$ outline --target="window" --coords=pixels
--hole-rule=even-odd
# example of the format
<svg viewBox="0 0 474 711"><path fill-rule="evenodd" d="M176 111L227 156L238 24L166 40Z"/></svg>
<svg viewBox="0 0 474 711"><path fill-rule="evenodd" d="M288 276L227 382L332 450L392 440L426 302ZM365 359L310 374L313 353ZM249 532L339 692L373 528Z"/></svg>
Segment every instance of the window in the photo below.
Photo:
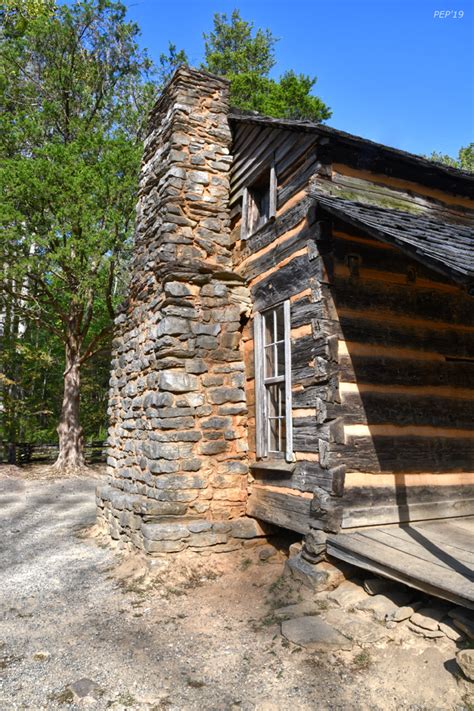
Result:
<svg viewBox="0 0 474 711"><path fill-rule="evenodd" d="M261 174L257 180L249 186L244 188L242 212L242 238L246 239L267 223L269 219L275 216L276 208L276 176L275 167L272 165L268 170Z"/></svg>
<svg viewBox="0 0 474 711"><path fill-rule="evenodd" d="M290 328L290 304L289 300L274 308L255 315L254 327L255 377L256 397L256 457L285 458L289 462L293 461L291 410L291 351Z"/></svg>

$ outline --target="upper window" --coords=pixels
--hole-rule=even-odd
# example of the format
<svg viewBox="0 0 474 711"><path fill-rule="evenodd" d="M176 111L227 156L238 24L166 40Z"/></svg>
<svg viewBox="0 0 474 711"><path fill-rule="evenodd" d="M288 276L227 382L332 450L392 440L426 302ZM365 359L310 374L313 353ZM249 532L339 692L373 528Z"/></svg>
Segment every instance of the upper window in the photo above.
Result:
<svg viewBox="0 0 474 711"><path fill-rule="evenodd" d="M256 449L257 457L284 457L289 461L293 461L291 414L291 351L290 328L290 302L286 300L283 304L262 313L256 314L254 335L256 399Z"/></svg>
<svg viewBox="0 0 474 711"><path fill-rule="evenodd" d="M250 185L244 188L242 215L242 237L246 239L267 223L269 219L275 216L276 208L276 174L274 164L269 169L264 172Z"/></svg>

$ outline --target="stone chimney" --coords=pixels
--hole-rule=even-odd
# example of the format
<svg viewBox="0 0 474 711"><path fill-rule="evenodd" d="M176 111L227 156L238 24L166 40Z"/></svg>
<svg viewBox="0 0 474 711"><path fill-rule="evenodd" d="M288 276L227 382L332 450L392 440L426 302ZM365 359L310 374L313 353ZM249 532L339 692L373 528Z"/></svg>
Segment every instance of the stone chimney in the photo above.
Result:
<svg viewBox="0 0 474 711"><path fill-rule="evenodd" d="M214 550L230 550L239 546L242 539L263 534L255 520L244 518L247 493L247 439L243 357L241 350L241 322L251 309L247 288L232 269L232 240L229 224L229 185L231 134L228 122L228 85L226 80L187 68L179 68L152 111L149 135L145 143L138 199L135 251L127 303L117 320L110 385L108 459L109 483L98 490L98 522L118 541L157 554L212 546Z"/></svg>

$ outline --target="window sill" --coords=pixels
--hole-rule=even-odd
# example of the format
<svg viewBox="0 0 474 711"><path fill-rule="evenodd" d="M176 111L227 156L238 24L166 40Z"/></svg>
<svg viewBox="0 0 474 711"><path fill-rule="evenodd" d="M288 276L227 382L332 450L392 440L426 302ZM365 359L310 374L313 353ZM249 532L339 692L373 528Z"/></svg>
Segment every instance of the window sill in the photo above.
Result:
<svg viewBox="0 0 474 711"><path fill-rule="evenodd" d="M296 462L288 462L283 459L264 459L266 460L256 461L250 465L250 471L272 471L286 473L292 473L296 466Z"/></svg>
<svg viewBox="0 0 474 711"><path fill-rule="evenodd" d="M266 222L261 225L251 233L247 234L243 237L243 241L246 241L258 235L275 222L276 218L276 216L270 216L266 221Z"/></svg>

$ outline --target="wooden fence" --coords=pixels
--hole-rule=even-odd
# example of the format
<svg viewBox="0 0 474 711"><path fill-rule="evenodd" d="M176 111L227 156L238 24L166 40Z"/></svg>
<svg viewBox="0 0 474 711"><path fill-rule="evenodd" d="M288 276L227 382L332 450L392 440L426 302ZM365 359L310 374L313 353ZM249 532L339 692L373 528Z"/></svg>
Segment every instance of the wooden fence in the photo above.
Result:
<svg viewBox="0 0 474 711"><path fill-rule="evenodd" d="M58 443L11 443L3 441L0 444L0 463L18 464L43 463L54 462L58 455L59 447ZM99 441L85 443L84 448L84 454L87 463L99 463L106 461L105 442Z"/></svg>

